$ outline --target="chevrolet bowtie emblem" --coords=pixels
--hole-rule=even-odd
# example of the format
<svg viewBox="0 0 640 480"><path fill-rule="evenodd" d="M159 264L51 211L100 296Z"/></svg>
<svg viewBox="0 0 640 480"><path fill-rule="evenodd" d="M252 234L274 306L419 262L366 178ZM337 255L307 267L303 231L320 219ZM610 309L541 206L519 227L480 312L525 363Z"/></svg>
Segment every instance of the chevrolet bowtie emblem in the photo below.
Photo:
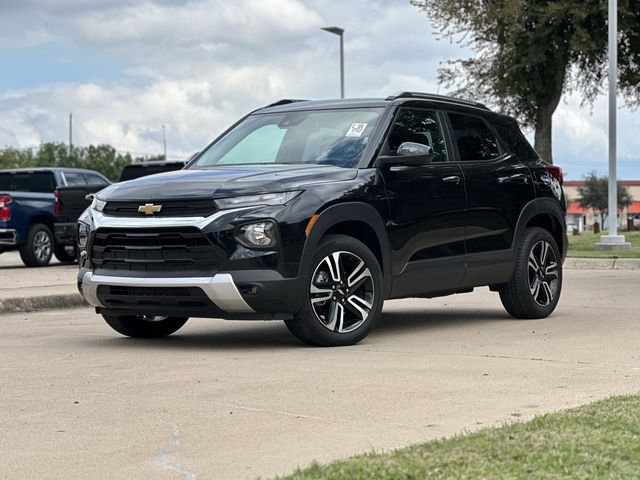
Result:
<svg viewBox="0 0 640 480"><path fill-rule="evenodd" d="M142 205L138 207L138 211L139 213L143 213L146 215L153 215L161 211L162 205L155 205L152 203L147 203L144 205Z"/></svg>

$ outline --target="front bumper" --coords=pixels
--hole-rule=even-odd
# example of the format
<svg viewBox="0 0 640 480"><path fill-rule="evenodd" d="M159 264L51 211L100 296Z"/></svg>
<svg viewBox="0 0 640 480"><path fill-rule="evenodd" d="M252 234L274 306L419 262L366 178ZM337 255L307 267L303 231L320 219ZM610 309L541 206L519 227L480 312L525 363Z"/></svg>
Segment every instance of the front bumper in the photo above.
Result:
<svg viewBox="0 0 640 480"><path fill-rule="evenodd" d="M231 319L288 319L301 308L301 296L298 291L298 287L303 284L297 279L285 279L276 271L241 271L229 273L217 273L210 277L159 277L155 278L110 276L96 274L89 270L83 270L78 277L78 289L87 302L101 311L105 310L123 314L226 318ZM105 294L105 287L110 290Z"/></svg>
<svg viewBox="0 0 640 480"><path fill-rule="evenodd" d="M4 245L13 246L17 244L17 231L14 229L8 229L2 228L0 231L0 245Z"/></svg>

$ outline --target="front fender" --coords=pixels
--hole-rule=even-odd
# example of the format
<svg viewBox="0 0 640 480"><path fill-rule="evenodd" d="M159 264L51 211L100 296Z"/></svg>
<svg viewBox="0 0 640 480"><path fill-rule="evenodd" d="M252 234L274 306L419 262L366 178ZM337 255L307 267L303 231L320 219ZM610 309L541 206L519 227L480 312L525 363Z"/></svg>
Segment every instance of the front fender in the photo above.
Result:
<svg viewBox="0 0 640 480"><path fill-rule="evenodd" d="M384 287L384 297L387 298L391 290L392 281L391 268L391 249L384 220L379 212L371 205L360 202L345 202L330 206L319 214L305 242L300 269L300 278L306 279L311 267L313 256L322 238L330 228L344 222L358 222L366 224L371 227L377 238L381 250Z"/></svg>

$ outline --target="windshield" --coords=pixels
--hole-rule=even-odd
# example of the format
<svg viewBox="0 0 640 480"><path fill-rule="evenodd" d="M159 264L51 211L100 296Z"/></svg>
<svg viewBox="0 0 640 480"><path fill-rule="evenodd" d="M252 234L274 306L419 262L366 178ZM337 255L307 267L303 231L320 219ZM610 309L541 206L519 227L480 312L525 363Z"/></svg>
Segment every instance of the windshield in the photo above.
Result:
<svg viewBox="0 0 640 480"><path fill-rule="evenodd" d="M362 108L358 109L320 110L264 114L256 114L249 116L220 139L200 156L191 168L206 168L212 166L258 164L295 164L330 165L352 168L356 166L383 112L383 108Z"/></svg>

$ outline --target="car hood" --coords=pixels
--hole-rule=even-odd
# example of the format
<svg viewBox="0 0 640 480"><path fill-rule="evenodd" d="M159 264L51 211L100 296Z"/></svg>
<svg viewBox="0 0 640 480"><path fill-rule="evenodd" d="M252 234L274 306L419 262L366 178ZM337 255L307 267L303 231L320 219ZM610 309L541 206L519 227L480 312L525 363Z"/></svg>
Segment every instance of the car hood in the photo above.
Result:
<svg viewBox="0 0 640 480"><path fill-rule="evenodd" d="M99 198L110 201L125 200L145 200L174 199L200 197L220 198L248 194L293 190L311 184L353 180L357 176L357 170L332 166L300 165L274 165L268 166L221 167L206 169L193 169L162 173L111 185L100 192Z"/></svg>

